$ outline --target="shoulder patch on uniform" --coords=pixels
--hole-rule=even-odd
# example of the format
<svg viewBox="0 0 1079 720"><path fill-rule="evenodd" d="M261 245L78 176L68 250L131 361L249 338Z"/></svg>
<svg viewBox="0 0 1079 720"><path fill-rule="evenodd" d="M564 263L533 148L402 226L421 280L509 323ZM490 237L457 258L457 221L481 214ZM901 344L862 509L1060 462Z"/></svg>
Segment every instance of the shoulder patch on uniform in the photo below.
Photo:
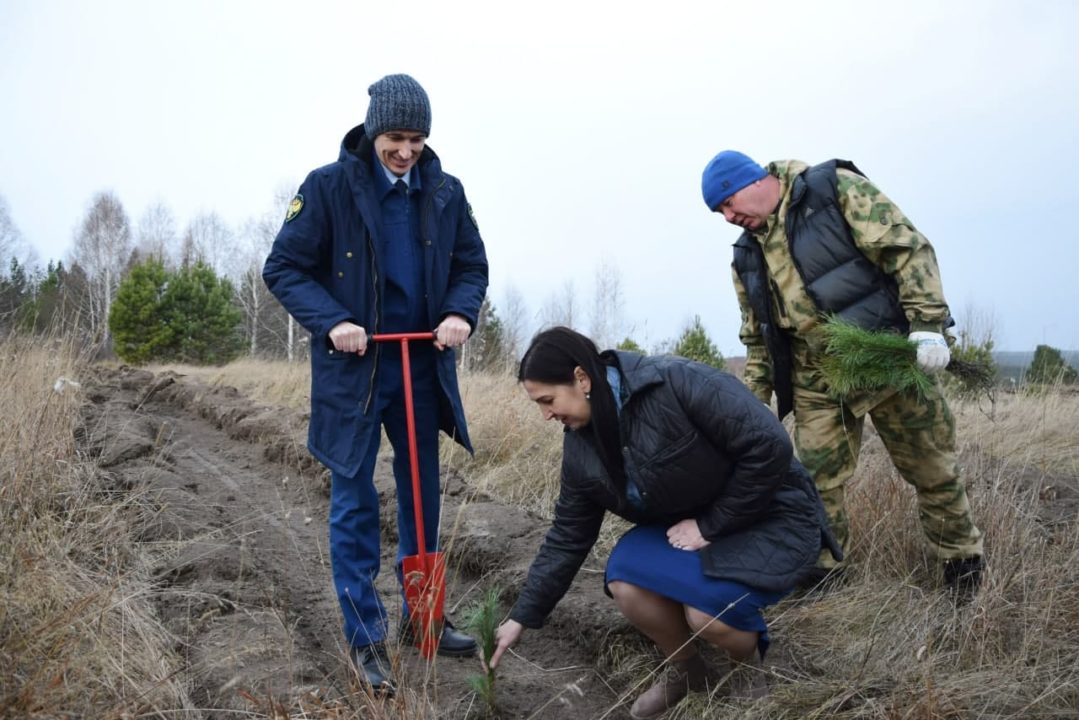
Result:
<svg viewBox="0 0 1079 720"><path fill-rule="evenodd" d="M467 211L470 219L477 231L479 230L478 223L476 219L472 208L470 204L466 202Z"/></svg>
<svg viewBox="0 0 1079 720"><path fill-rule="evenodd" d="M290 201L285 220L286 223L294 219L301 211L304 204L304 200L302 194L298 194Z"/></svg>

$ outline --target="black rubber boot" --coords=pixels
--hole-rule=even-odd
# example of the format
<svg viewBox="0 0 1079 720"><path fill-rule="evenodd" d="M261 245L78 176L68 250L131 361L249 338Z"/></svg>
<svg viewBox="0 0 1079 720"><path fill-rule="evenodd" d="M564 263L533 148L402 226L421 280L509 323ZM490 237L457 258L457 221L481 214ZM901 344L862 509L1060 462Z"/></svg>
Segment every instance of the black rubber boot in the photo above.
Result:
<svg viewBox="0 0 1079 720"><path fill-rule="evenodd" d="M448 657L471 657L477 654L478 647L475 639L468 635L455 629L454 625L446 618L442 624L442 630L439 636L439 641L436 652L439 656ZM407 620L401 625L398 637L402 645L416 645L414 623Z"/></svg>
<svg viewBox="0 0 1079 720"><path fill-rule="evenodd" d="M981 556L973 556L966 558L959 558L946 561L944 565L944 583L954 594L957 602L965 602L970 600L977 591L980 585L983 568L983 561Z"/></svg>
<svg viewBox="0 0 1079 720"><path fill-rule="evenodd" d="M369 686L372 696L391 697L395 694L395 685L392 675L392 667L384 643L378 642L364 646L358 647L352 649L352 659L362 680Z"/></svg>

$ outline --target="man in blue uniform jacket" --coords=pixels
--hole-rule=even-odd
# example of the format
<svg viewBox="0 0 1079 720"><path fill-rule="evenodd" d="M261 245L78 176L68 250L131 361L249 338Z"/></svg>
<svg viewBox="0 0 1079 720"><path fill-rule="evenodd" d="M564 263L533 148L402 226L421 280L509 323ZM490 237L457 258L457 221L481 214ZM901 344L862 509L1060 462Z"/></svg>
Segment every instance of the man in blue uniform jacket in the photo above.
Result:
<svg viewBox="0 0 1079 720"><path fill-rule="evenodd" d="M373 584L380 568L379 502L373 479L382 426L393 448L398 504L398 578L402 557L417 554L400 349L396 343L369 343L370 334L435 330L436 340L409 346L427 551L437 550L439 515L438 433L440 428L471 452L456 375L455 354L474 328L489 279L484 245L460 181L443 171L438 157L426 144L431 124L430 104L424 88L408 74L386 76L370 86L366 122L345 134L337 161L310 172L292 202L264 266L263 280L289 313L311 333L311 412L308 445L314 456L332 471L330 542L333 574L352 658L375 693L392 694L395 687L385 649L386 613ZM474 655L477 644L447 621L439 640L438 654L456 656ZM399 630L403 639L411 640L412 625L406 619Z"/></svg>

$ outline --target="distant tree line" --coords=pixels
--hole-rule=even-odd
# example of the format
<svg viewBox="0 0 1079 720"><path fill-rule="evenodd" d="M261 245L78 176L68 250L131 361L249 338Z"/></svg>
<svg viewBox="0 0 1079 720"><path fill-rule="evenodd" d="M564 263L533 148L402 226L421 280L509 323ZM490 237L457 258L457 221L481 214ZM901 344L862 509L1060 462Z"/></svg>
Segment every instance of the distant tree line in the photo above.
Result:
<svg viewBox="0 0 1079 720"><path fill-rule="evenodd" d="M113 192L95 193L75 231L72 250L66 261L51 261L42 269L13 221L4 197L0 197L0 333L62 334L98 351L132 363L161 362L222 363L241 356L296 361L306 358L310 339L267 290L260 274L292 193L284 186L274 194L265 213L231 229L215 212L197 215L181 233L169 208L160 202L151 205L134 226ZM727 364L697 314L684 325L679 337L645 348L623 316L624 301L620 273L614 264L602 261L596 269L592 294L579 292L569 279L553 292L532 316L519 292L509 286L498 308L490 296L484 300L472 337L459 354L459 362L465 370L513 372L532 330L562 324L589 334L599 347L681 355L722 369ZM976 313L968 318L952 354L969 361L993 363L993 319ZM1075 383L1077 373L1054 347L1039 346L1025 378L1030 383Z"/></svg>
<svg viewBox="0 0 1079 720"><path fill-rule="evenodd" d="M174 216L164 203L152 203L137 223L132 223L117 195L106 191L94 195L76 229L69 257L40 268L11 218L6 202L0 197L0 330L6 335L13 331L71 336L100 355L112 355L131 363L164 362L223 363L240 356L296 361L306 358L309 338L266 289L260 274L292 192L283 188L275 194L268 210L233 230L215 213L201 213L180 233ZM567 280L531 317L520 294L511 286L500 309L489 296L484 301L472 337L460 353L459 362L465 370L512 372L528 340L530 326L568 325L589 333L601 348L614 347L644 351L622 318L623 296L619 271L606 261L596 270L594 291L590 301ZM659 344L652 352L675 352L722 368L724 361L697 315L678 339Z"/></svg>
<svg viewBox="0 0 1079 720"><path fill-rule="evenodd" d="M181 235L170 211L161 202L151 206L135 228L114 193L95 194L74 234L72 251L66 261L50 261L44 270L35 265L2 197L0 212L0 332L56 333L72 337L101 354L111 353L128 362L170 361L218 364L242 355L269 358L299 359L305 356L305 335L269 293L261 279L262 264L280 224L289 195L279 191L270 210L233 231L214 212L197 216Z"/></svg>

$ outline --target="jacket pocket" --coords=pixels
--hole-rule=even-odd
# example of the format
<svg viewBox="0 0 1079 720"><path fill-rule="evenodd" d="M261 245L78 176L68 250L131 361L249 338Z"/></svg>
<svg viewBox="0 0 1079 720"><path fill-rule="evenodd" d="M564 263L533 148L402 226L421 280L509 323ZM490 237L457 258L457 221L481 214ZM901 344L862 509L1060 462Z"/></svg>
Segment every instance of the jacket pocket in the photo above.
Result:
<svg viewBox="0 0 1079 720"><path fill-rule="evenodd" d="M639 464L641 469L655 469L661 466L669 463L680 456L696 442L699 436L697 430L692 430L672 443L666 444L659 448L649 457Z"/></svg>

